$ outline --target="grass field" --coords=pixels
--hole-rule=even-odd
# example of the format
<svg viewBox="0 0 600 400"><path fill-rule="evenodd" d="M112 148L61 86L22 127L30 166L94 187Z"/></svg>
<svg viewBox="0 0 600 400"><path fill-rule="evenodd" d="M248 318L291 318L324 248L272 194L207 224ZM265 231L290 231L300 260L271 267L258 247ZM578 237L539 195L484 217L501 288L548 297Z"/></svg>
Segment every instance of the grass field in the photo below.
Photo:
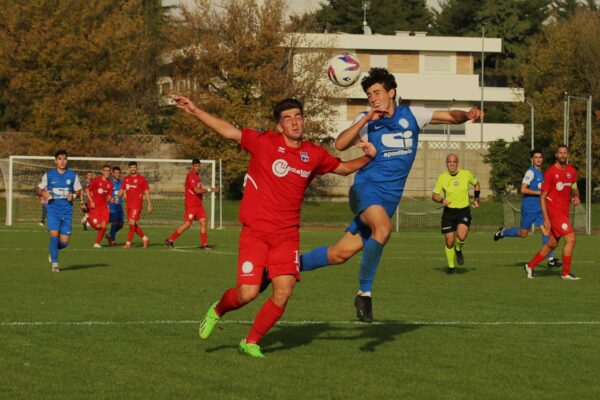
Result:
<svg viewBox="0 0 600 400"><path fill-rule="evenodd" d="M491 232L474 228L464 251L466 263L454 276L445 275L441 236L436 229L410 230L394 233L386 249L375 284L374 312L377 323L369 325L355 323L353 301L357 286L358 257L343 265L304 274L282 320L261 342L267 359L258 360L240 356L235 349L265 297L227 316L207 342L197 337L198 321L212 302L235 281L237 229L210 231L209 241L216 246L210 253L196 249L198 231L188 232L177 241L179 251L169 251L161 244L171 228L149 228L151 247L91 249L95 233L75 230L70 247L61 253L62 273L51 273L47 259L47 237L43 228L29 225L0 229L0 399L177 399L192 398L215 399L398 399L585 399L600 398L597 374L600 367L600 274L597 249L599 236L579 236L572 270L583 278L575 283L560 280L557 272L539 266L537 280L526 280L521 267L539 247L539 236L493 242ZM342 231L303 229L302 250L334 241Z"/></svg>

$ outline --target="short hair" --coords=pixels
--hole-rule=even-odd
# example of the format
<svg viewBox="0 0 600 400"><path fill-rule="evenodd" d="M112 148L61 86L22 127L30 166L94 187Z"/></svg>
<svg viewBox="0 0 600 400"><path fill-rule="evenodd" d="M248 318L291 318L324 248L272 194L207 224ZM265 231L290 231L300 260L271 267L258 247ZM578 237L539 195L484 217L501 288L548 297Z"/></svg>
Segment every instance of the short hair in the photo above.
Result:
<svg viewBox="0 0 600 400"><path fill-rule="evenodd" d="M556 151L557 153L559 149L564 148L568 151L569 151L569 147L565 144L561 144L557 146Z"/></svg>
<svg viewBox="0 0 600 400"><path fill-rule="evenodd" d="M57 150L54 156L56 160L59 156L63 155L68 158L68 154L66 150L64 149L60 149L58 150Z"/></svg>
<svg viewBox="0 0 600 400"><path fill-rule="evenodd" d="M111 166L107 164L106 164L102 166L102 170L106 169L104 168L109 168L110 170Z"/></svg>
<svg viewBox="0 0 600 400"><path fill-rule="evenodd" d="M137 166L137 162L135 161L130 161L128 164L129 167L134 166L134 165Z"/></svg>
<svg viewBox="0 0 600 400"><path fill-rule="evenodd" d="M276 122L280 122L281 115L283 112L292 109L299 109L301 114L303 115L303 104L299 100L291 98L287 98L282 100L275 104L273 108L273 115Z"/></svg>
<svg viewBox="0 0 600 400"><path fill-rule="evenodd" d="M200 160L196 158L195 157L192 161L192 165L199 164L201 164Z"/></svg>
<svg viewBox="0 0 600 400"><path fill-rule="evenodd" d="M530 152L530 156L532 159L534 155L539 153L540 155L541 153L543 157L543 153L541 149L536 147L537 148L532 149Z"/></svg>
<svg viewBox="0 0 600 400"><path fill-rule="evenodd" d="M397 88L397 84L394 75L390 73L387 69L378 67L374 67L369 70L368 74L361 81L361 85L365 94L369 88L375 84L378 83L382 84L386 91ZM394 98L395 101L395 95Z"/></svg>
<svg viewBox="0 0 600 400"><path fill-rule="evenodd" d="M116 166L112 168L113 173L115 171L121 171L121 168L118 166Z"/></svg>

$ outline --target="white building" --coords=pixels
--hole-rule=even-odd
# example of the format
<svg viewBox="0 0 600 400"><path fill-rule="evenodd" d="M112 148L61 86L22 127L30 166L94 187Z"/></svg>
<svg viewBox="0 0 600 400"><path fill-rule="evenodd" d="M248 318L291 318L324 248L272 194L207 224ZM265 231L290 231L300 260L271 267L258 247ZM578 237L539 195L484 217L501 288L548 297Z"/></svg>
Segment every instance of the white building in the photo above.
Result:
<svg viewBox="0 0 600 400"><path fill-rule="evenodd" d="M502 39L496 38L454 37L443 37L427 36L422 32L397 32L397 35L323 34L303 34L305 40L300 40L299 48L309 52L315 43L326 43L328 48L355 53L360 61L364 74L372 67L384 67L394 74L398 85L397 91L403 102L407 102L412 105L436 109L445 109L450 108L467 110L474 106L479 107L483 95L484 104L503 102L524 102L524 90L520 88L488 87L481 88L479 75L474 73L474 56L481 55L482 49L488 54L501 52ZM502 138L508 141L512 141L523 135L523 125L507 123L483 123L483 134L481 124L480 123L448 126L433 125L425 128L420 137L421 141L444 141L449 128L452 141L477 142L487 142ZM339 89L338 97L333 104L338 112L337 133L348 127L357 114L368 108L366 96L358 83L347 89ZM311 44L303 47L302 42Z"/></svg>

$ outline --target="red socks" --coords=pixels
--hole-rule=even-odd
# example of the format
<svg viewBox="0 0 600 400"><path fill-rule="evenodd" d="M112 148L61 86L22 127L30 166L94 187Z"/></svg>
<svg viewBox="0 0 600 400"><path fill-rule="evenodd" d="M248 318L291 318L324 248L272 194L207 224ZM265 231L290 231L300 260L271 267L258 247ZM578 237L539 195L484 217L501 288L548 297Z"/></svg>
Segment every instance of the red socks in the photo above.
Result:
<svg viewBox="0 0 600 400"><path fill-rule="evenodd" d="M100 244L103 239L106 232L106 227L102 228L99 228L95 244Z"/></svg>
<svg viewBox="0 0 600 400"><path fill-rule="evenodd" d="M206 247L207 245L207 233L201 233L201 247Z"/></svg>
<svg viewBox="0 0 600 400"><path fill-rule="evenodd" d="M223 295L219 303L215 306L215 310L218 315L221 316L230 311L240 308L242 305L239 301L237 295L237 288L234 287L227 290Z"/></svg>
<svg viewBox="0 0 600 400"><path fill-rule="evenodd" d="M131 242L134 236L136 229L136 225L129 225L129 230L127 238L127 242Z"/></svg>
<svg viewBox="0 0 600 400"><path fill-rule="evenodd" d="M527 264L529 268L534 269L541 261L545 259L545 256L541 255L541 254L539 251ZM564 269L564 260L563 262L563 271Z"/></svg>
<svg viewBox="0 0 600 400"><path fill-rule="evenodd" d="M256 316L255 320L246 339L246 343L257 343L270 329L280 318L286 309L277 306L270 297L264 304Z"/></svg>
<svg viewBox="0 0 600 400"><path fill-rule="evenodd" d="M569 274L570 273L572 258L572 256L564 256L563 254L563 256L562 263L563 261L562 270L562 275L564 276Z"/></svg>
<svg viewBox="0 0 600 400"><path fill-rule="evenodd" d="M144 233L138 224L136 224L135 227L135 233L136 233L141 237L143 238L145 235Z"/></svg>
<svg viewBox="0 0 600 400"><path fill-rule="evenodd" d="M180 234L176 229L172 234L167 240L171 242L174 242L180 235Z"/></svg>

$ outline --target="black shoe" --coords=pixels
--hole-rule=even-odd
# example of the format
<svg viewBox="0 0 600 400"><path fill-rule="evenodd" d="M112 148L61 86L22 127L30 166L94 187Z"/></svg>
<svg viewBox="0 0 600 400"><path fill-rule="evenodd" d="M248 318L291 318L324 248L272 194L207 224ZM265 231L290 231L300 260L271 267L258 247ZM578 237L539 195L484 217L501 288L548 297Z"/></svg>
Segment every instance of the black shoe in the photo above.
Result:
<svg viewBox="0 0 600 400"><path fill-rule="evenodd" d="M446 271L448 275L449 274L453 274L457 271L456 270L455 268L448 267Z"/></svg>
<svg viewBox="0 0 600 400"><path fill-rule="evenodd" d="M464 257L462 251L463 250L456 250L456 247L455 250L455 257L456 261L459 265L463 265L464 263Z"/></svg>
<svg viewBox="0 0 600 400"><path fill-rule="evenodd" d="M503 232L504 228L502 227L500 227L494 234L494 238L493 236L494 241L497 241L503 238L504 238Z"/></svg>
<svg viewBox="0 0 600 400"><path fill-rule="evenodd" d="M547 265L548 268L559 267L563 266L562 265L562 262L557 258L553 258L552 260L548 260Z"/></svg>
<svg viewBox="0 0 600 400"><path fill-rule="evenodd" d="M369 323L373 322L372 307L372 298L369 296L365 296L357 295L355 299L355 305L357 313L357 317L359 321Z"/></svg>
<svg viewBox="0 0 600 400"><path fill-rule="evenodd" d="M174 242L170 241L168 239L164 241L165 245L171 250L174 250Z"/></svg>

